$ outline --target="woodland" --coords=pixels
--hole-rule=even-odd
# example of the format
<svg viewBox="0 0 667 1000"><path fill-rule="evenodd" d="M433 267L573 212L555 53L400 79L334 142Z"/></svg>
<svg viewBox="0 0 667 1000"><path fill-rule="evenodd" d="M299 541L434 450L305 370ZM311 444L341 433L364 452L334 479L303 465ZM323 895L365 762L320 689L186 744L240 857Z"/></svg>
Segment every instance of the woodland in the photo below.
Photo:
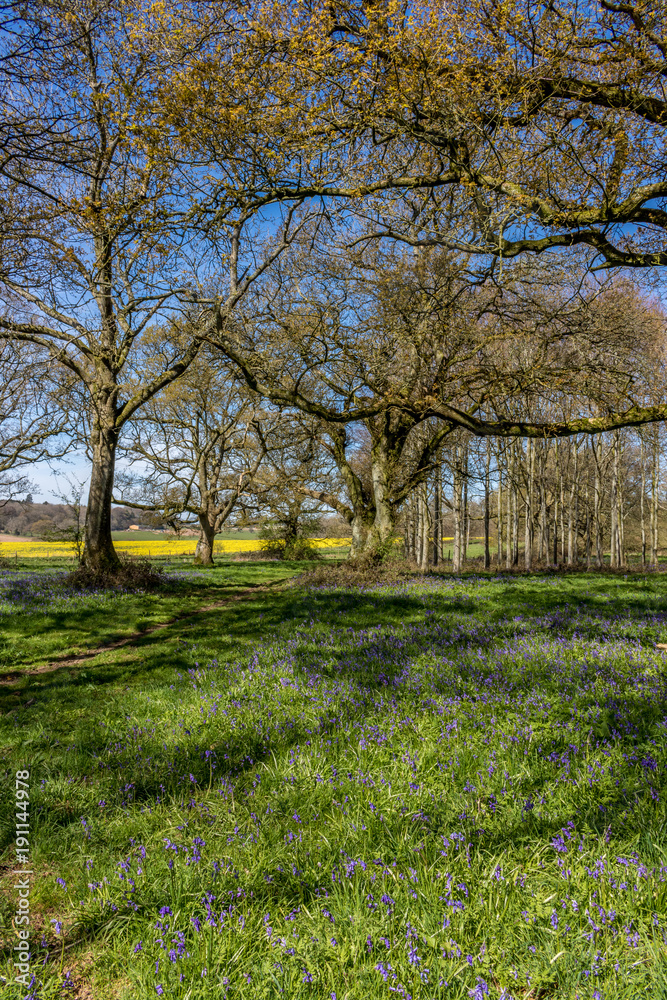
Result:
<svg viewBox="0 0 667 1000"><path fill-rule="evenodd" d="M511 565L568 562L625 564L628 538L644 564L657 562L666 338L662 294L665 177L664 28L659 4L535 5L517 1L505 6L452 3L445 17L437 5L185 4L176 11L142 4L4 4L2 27L2 409L0 459L4 499L26 497L31 463L82 448L91 460L83 561L92 573L119 569L111 535L111 504L129 503L175 526L184 519L200 527L199 561L210 564L213 537L226 521L274 520L277 508L294 524L327 511L349 524L352 561L381 562L393 548L400 521L406 551L423 566L440 558L447 516L457 569L468 532L471 455L485 496L477 537L494 518L495 542Z"/></svg>
<svg viewBox="0 0 667 1000"><path fill-rule="evenodd" d="M667 997L667 576L664 571L667 500L667 4L660 0L82 0L0 1L0 800L0 983L9 1000L626 1000ZM53 495L35 503L43 468L54 469ZM129 524L161 530L160 540L122 537ZM85 455L88 476L67 478Z"/></svg>

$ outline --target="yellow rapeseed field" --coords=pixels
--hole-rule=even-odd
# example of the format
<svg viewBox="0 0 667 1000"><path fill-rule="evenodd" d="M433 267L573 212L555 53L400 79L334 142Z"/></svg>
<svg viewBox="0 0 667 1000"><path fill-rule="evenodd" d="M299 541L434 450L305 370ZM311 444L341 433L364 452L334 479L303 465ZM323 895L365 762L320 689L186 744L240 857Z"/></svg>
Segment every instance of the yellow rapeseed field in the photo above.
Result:
<svg viewBox="0 0 667 1000"><path fill-rule="evenodd" d="M194 554L197 540L194 536L186 539L126 540L118 540L113 543L118 553L148 557L182 556ZM73 557L73 546L57 542L51 542L36 540L18 540L14 542L0 544L0 557L11 558L28 558ZM216 540L214 547L214 554L220 554L259 551L263 548L260 540L240 540ZM336 548L350 545L350 539L311 539L313 545L318 548Z"/></svg>

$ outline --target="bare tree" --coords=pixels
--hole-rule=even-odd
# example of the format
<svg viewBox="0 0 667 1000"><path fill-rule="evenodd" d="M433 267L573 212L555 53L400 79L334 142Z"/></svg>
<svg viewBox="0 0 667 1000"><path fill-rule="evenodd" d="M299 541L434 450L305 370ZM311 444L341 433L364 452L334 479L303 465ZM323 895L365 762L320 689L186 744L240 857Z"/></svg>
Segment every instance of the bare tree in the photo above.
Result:
<svg viewBox="0 0 667 1000"><path fill-rule="evenodd" d="M121 493L115 502L158 514L164 523L184 527L192 516L200 531L194 562L212 566L215 534L220 532L240 500L252 487L266 451L265 434L269 433L272 421L262 409L261 401L235 380L220 356L212 358L209 352L202 352L185 375L149 402L130 425L123 450L132 460L145 464L146 475L122 473L117 478Z"/></svg>
<svg viewBox="0 0 667 1000"><path fill-rule="evenodd" d="M479 436L551 438L621 426L634 421L627 353L603 349L606 342L614 349L627 319L620 308L622 294L604 309L601 285L587 285L586 273L521 263L507 269L502 286L483 272L470 271L468 257L435 251L382 253L373 245L349 251L350 233L344 228L330 231L324 247L314 237L288 254L272 269L237 322L221 326L209 339L235 363L253 390L282 405L294 407L321 421L347 491L344 502L327 499L353 526L353 554L377 559L386 554L401 502L435 467L435 455L448 434L458 427ZM543 422L532 419L529 400L547 392L570 393L571 409ZM369 440L370 481L366 484L350 464L348 450L355 437L345 428L363 424ZM515 542L511 559L517 560L516 499L510 495ZM649 409L642 409L637 421L661 418ZM600 362L605 362L608 387L600 383Z"/></svg>
<svg viewBox="0 0 667 1000"><path fill-rule="evenodd" d="M58 368L46 354L33 346L5 343L0 346L0 503L4 503L28 493L32 489L28 469L38 462L62 457L72 445L71 432L72 427L68 383Z"/></svg>
<svg viewBox="0 0 667 1000"><path fill-rule="evenodd" d="M173 12L143 5L48 0L22 7L20 18L0 25L0 70L3 140L0 170L1 245L0 283L6 307L0 314L0 330L5 339L39 346L79 382L92 464L83 562L96 570L119 565L112 543L110 510L118 445L124 427L158 392L183 375L196 356L205 327L225 323L263 269L281 253L302 225L300 185L312 179L306 160L286 137L284 122L275 119L270 83L273 54L265 45L252 47L244 19L206 18L201 4L186 5ZM196 128L198 67L206 47L217 72L215 122ZM296 181L288 188L275 186L282 171ZM231 107L244 128L227 127ZM150 334L156 328L169 332L163 343ZM234 52L248 42L241 59Z"/></svg>

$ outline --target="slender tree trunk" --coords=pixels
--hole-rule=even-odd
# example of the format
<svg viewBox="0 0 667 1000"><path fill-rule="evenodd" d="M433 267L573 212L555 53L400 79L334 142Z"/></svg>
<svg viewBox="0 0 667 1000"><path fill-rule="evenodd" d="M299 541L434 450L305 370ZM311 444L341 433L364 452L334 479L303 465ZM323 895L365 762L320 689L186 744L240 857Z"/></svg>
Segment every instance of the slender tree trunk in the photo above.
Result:
<svg viewBox="0 0 667 1000"><path fill-rule="evenodd" d="M419 511L418 494L416 490L412 493L412 557L414 562L418 565L420 560L420 547L421 531Z"/></svg>
<svg viewBox="0 0 667 1000"><path fill-rule="evenodd" d="M627 564L625 548L625 526L624 522L625 514L625 507L623 497L624 478L623 475L623 439L619 430L616 431L617 438L615 444L618 456L617 487L617 515L616 519L617 527L617 550L618 564L620 568L627 568Z"/></svg>
<svg viewBox="0 0 667 1000"><path fill-rule="evenodd" d="M505 540L505 569L510 570L512 561L512 502L513 480L513 464L511 446L507 455L506 469L507 475L505 497L505 521L506 525Z"/></svg>
<svg viewBox="0 0 667 1000"><path fill-rule="evenodd" d="M499 570L502 562L502 542L503 528L502 505L502 488L503 484L502 475L502 467L500 457L500 449L498 455L498 465L497 470L498 474L497 495L496 529L497 537L496 545L497 553L497 564Z"/></svg>
<svg viewBox="0 0 667 1000"><path fill-rule="evenodd" d="M410 499L410 552L413 562L419 564L419 540L421 536L419 529L419 503L416 490L413 490Z"/></svg>
<svg viewBox="0 0 667 1000"><path fill-rule="evenodd" d="M560 457L558 464L559 498L560 534L560 551L561 561L565 562L566 545L565 540L565 507L564 484L564 478L562 464L562 457ZM568 467L569 463L570 448L568 443Z"/></svg>
<svg viewBox="0 0 667 1000"><path fill-rule="evenodd" d="M525 518L525 552L524 554L526 571L532 571L533 527L533 499L534 477L534 444L533 440L529 438L527 442L527 480L526 495Z"/></svg>
<svg viewBox="0 0 667 1000"><path fill-rule="evenodd" d="M612 471L610 490L610 566L617 569L620 564L618 546L618 485L619 463L618 440L618 431L614 431L613 436L613 448Z"/></svg>
<svg viewBox="0 0 667 1000"><path fill-rule="evenodd" d="M469 461L469 451L468 442L466 441L463 446L463 530L462 553L462 567L465 567L469 545L470 523L468 503L468 483Z"/></svg>
<svg viewBox="0 0 667 1000"><path fill-rule="evenodd" d="M587 475L586 492L586 560L587 570L591 570L592 560L591 529L590 504L589 487L588 477Z"/></svg>
<svg viewBox="0 0 667 1000"><path fill-rule="evenodd" d="M625 506L622 488L623 480L621 473L619 488L619 509L618 516L619 538L618 546L619 550L619 563L622 568L627 568L627 556L625 546Z"/></svg>
<svg viewBox="0 0 667 1000"><path fill-rule="evenodd" d="M578 563L577 542L578 510L578 494L579 490L578 477L578 441L575 437L574 446L574 461L573 476L569 492L568 517L568 551L567 560L568 566L574 566Z"/></svg>
<svg viewBox="0 0 667 1000"><path fill-rule="evenodd" d="M647 539L646 530L646 514L645 510L646 504L646 491L645 444L643 431L640 429L640 450L641 472L640 511L641 537L641 562L642 570L646 570Z"/></svg>
<svg viewBox="0 0 667 1000"><path fill-rule="evenodd" d="M601 466L600 468L602 445L601 439L598 434L592 441L595 468L594 472L594 530L595 544L596 564L598 568L602 568L604 564L604 560L602 544L601 505L602 496L601 491Z"/></svg>
<svg viewBox="0 0 667 1000"><path fill-rule="evenodd" d="M411 497L408 497L405 507L403 528L404 550L404 558L409 561L410 558L410 546L411 524Z"/></svg>
<svg viewBox="0 0 667 1000"><path fill-rule="evenodd" d="M545 491L545 487L544 483L545 477L544 446L544 442L540 441L538 450L536 448L536 460L537 502L539 506L537 513L537 522L538 532L536 552L537 561L541 564L544 560L545 511L544 512L545 499L544 495Z"/></svg>
<svg viewBox="0 0 667 1000"><path fill-rule="evenodd" d="M545 525L544 533L545 545L545 562L546 568L551 568L551 537L549 511L547 504L545 499L544 515ZM546 493L546 486L545 488L545 495Z"/></svg>
<svg viewBox="0 0 667 1000"><path fill-rule="evenodd" d="M548 447L543 447L542 452L540 489L541 493L541 531L543 546L544 561L546 568L550 568L551 562L550 529L547 486L548 454Z"/></svg>
<svg viewBox="0 0 667 1000"><path fill-rule="evenodd" d="M651 525L651 565L654 569L658 570L658 514L659 510L658 501L659 469L659 430L657 425L654 425L653 432L652 469Z"/></svg>
<svg viewBox="0 0 667 1000"><path fill-rule="evenodd" d="M554 567L558 568L558 528L559 502L559 442L557 438L554 442L554 491L553 514L553 557L552 562Z"/></svg>
<svg viewBox="0 0 667 1000"><path fill-rule="evenodd" d="M416 491L413 491L410 498L411 509L410 530L410 552L412 561L418 563L418 553L419 531L417 497Z"/></svg>
<svg viewBox="0 0 667 1000"><path fill-rule="evenodd" d="M433 538L433 565L437 566L439 562L440 536L441 520L441 468L439 465L436 469L434 481Z"/></svg>
<svg viewBox="0 0 667 1000"><path fill-rule="evenodd" d="M453 504L454 526L452 569L453 573L460 573L462 566L462 548L464 524L463 509L462 446L457 443L455 453L453 492Z"/></svg>
<svg viewBox="0 0 667 1000"><path fill-rule="evenodd" d="M490 462L491 458L490 441L487 437L486 444L486 451L485 472L484 487L485 491L484 500L484 565L485 571L489 569L491 564L489 528L490 528Z"/></svg>
<svg viewBox="0 0 667 1000"><path fill-rule="evenodd" d="M519 506L518 483L518 467L519 463L518 454L518 442L513 442L513 470L512 493L512 515L513 519L512 534L512 567L518 567L519 562Z"/></svg>
<svg viewBox="0 0 667 1000"><path fill-rule="evenodd" d="M554 512L553 535L553 564L554 568L558 568L558 518L560 503L557 496L554 501Z"/></svg>
<svg viewBox="0 0 667 1000"><path fill-rule="evenodd" d="M112 502L118 434L113 416L109 415L109 419L105 421L104 414L100 417L96 417L91 433L92 457L92 468L86 515L84 548L82 561L85 566L95 571L104 571L115 570L121 564L113 545L111 530L111 506Z"/></svg>
<svg viewBox="0 0 667 1000"><path fill-rule="evenodd" d="M420 534L420 569L424 572L428 569L429 563L429 550L430 546L429 541L429 510L427 498L427 487L425 483L420 487L419 496L420 524L421 531Z"/></svg>
<svg viewBox="0 0 667 1000"><path fill-rule="evenodd" d="M200 513L198 517L200 524L200 535L196 547L194 560L195 564L205 566L210 566L214 565L213 556L213 550L215 535L215 525L206 513Z"/></svg>

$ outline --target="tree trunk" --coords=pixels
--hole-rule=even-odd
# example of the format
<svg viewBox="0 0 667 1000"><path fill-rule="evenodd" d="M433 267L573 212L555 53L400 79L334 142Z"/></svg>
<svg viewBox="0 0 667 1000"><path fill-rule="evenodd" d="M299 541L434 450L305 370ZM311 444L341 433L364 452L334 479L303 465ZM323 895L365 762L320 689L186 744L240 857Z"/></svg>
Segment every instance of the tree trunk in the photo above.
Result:
<svg viewBox="0 0 667 1000"><path fill-rule="evenodd" d="M422 572L426 572L429 566L430 546L429 529L430 525L429 510L426 484L421 485L419 495L420 519L421 536L420 541L420 568Z"/></svg>
<svg viewBox="0 0 667 1000"><path fill-rule="evenodd" d="M411 494L407 500L405 507L404 520L404 558L409 561L412 555L413 535L413 528L412 524L413 516L413 499Z"/></svg>
<svg viewBox="0 0 667 1000"><path fill-rule="evenodd" d="M619 540L618 544L619 550L619 563L622 568L627 568L627 561L625 545L625 507L622 489L622 474L619 486L619 503L618 522Z"/></svg>
<svg viewBox="0 0 667 1000"><path fill-rule="evenodd" d="M466 563L469 545L470 527L470 521L468 503L468 482L469 460L469 447L467 439L463 446L462 452L463 470L463 529L462 552L461 556L462 564L463 569Z"/></svg>
<svg viewBox="0 0 667 1000"><path fill-rule="evenodd" d="M373 456L372 465L372 477L375 506L375 516L366 538L363 550L363 558L375 562L381 562L388 554L395 525L395 512L389 498L387 462L381 449L378 453Z"/></svg>
<svg viewBox="0 0 667 1000"><path fill-rule="evenodd" d="M658 428L656 424L653 429L652 472L651 524L651 565L654 569L658 570L658 494L659 472L659 445Z"/></svg>
<svg viewBox="0 0 667 1000"><path fill-rule="evenodd" d="M513 521L512 536L512 563L513 567L518 567L519 561L519 504L518 487L517 483L518 479L518 447L517 442L514 442L513 449L513 453L512 508Z"/></svg>
<svg viewBox="0 0 667 1000"><path fill-rule="evenodd" d="M485 495L484 504L484 565L485 571L489 569L491 564L489 531L490 523L490 462L491 456L489 439L487 437L486 446L485 477L484 482Z"/></svg>
<svg viewBox="0 0 667 1000"><path fill-rule="evenodd" d="M592 560L591 527L590 506L589 485L588 476L587 474L586 493L586 562L587 570L591 570Z"/></svg>
<svg viewBox="0 0 667 1000"><path fill-rule="evenodd" d="M617 527L617 552L618 564L620 568L626 568L626 562L624 523L625 509L623 499L623 442L621 436L620 431L616 431L615 449L618 455L617 488L617 515L616 519Z"/></svg>
<svg viewBox="0 0 667 1000"><path fill-rule="evenodd" d="M574 446L574 466L572 480L570 484L568 510L568 532L567 563L570 567L576 565L578 560L577 545L578 491L578 442L575 437Z"/></svg>
<svg viewBox="0 0 667 1000"><path fill-rule="evenodd" d="M336 463L342 478L346 485L352 512L350 517L349 509L344 513L340 507L334 506L349 522L352 532L352 537L348 561L355 561L363 555L369 531L373 521L374 513L373 499L350 465L346 452L348 441L346 427L332 427L328 432L331 443L330 452Z"/></svg>
<svg viewBox="0 0 667 1000"><path fill-rule="evenodd" d="M349 557L350 560L356 559L362 554L369 528L367 521L361 513L356 512L350 523L352 532L352 536Z"/></svg>
<svg viewBox="0 0 667 1000"><path fill-rule="evenodd" d="M640 429L640 450L641 472L640 511L641 533L641 562L642 570L646 570L647 539L646 530L645 504L646 482L645 453L645 448L644 435Z"/></svg>
<svg viewBox="0 0 667 1000"><path fill-rule="evenodd" d="M594 522L593 526L595 542L595 550L596 564L598 568L603 568L604 562L602 543L601 506L601 469L600 467L602 444L599 434L597 438L593 438L592 444L595 468L594 471Z"/></svg>
<svg viewBox="0 0 667 1000"><path fill-rule="evenodd" d="M91 440L93 456L90 486L86 513L84 549L82 561L85 566L94 571L107 571L117 569L121 563L114 548L111 532L111 507L113 491L118 432L111 422L104 427L97 418L92 429Z"/></svg>
<svg viewBox="0 0 667 1000"><path fill-rule="evenodd" d="M524 554L526 571L532 571L533 529L533 498L534 476L534 442L529 437L526 448L527 476L525 514L525 538L524 543L525 549Z"/></svg>
<svg viewBox="0 0 667 1000"><path fill-rule="evenodd" d="M554 442L555 459L554 464L554 494L553 517L553 564L554 568L558 568L558 528L559 502L559 467L560 463L559 454L559 443L557 438Z"/></svg>
<svg viewBox="0 0 667 1000"><path fill-rule="evenodd" d="M618 568L620 564L618 542L619 538L618 523L618 487L619 465L618 431L614 431L613 438L613 449L612 472L610 488L610 564L611 568Z"/></svg>
<svg viewBox="0 0 667 1000"><path fill-rule="evenodd" d="M464 525L463 524L463 513L462 509L463 503L462 460L462 445L456 444L455 457L453 488L454 537L453 542L453 554L452 569L453 573L460 573L462 566L462 546Z"/></svg>
<svg viewBox="0 0 667 1000"><path fill-rule="evenodd" d="M442 482L442 473L441 466L438 465L435 475L434 508L433 540L434 544L433 553L433 561L434 567L438 565L440 560L441 538L441 504Z"/></svg>
<svg viewBox="0 0 667 1000"><path fill-rule="evenodd" d="M546 568L550 567L551 554L550 547L549 515L547 485L548 449L543 445L541 449L540 476L540 534L541 538L540 557L543 557Z"/></svg>
<svg viewBox="0 0 667 1000"><path fill-rule="evenodd" d="M512 494L514 485L513 478L514 473L511 446L510 447L506 467L507 476L506 497L505 518L506 522L505 545L505 567L508 571L511 567L512 555Z"/></svg>
<svg viewBox="0 0 667 1000"><path fill-rule="evenodd" d="M553 564L554 568L558 568L558 523L559 503L557 495L554 502L553 542Z"/></svg>
<svg viewBox="0 0 667 1000"><path fill-rule="evenodd" d="M546 485L544 486L543 515L544 527L543 532L544 542L545 564L546 568L550 568L551 564L550 526L549 517L549 513L546 498Z"/></svg>
<svg viewBox="0 0 667 1000"><path fill-rule="evenodd" d="M562 562L565 562L566 543L565 542L565 509L564 486L564 478L562 464L562 458L558 450L558 471L559 493L560 540L560 553ZM569 460L570 448L568 443L568 458Z"/></svg>
<svg viewBox="0 0 667 1000"><path fill-rule="evenodd" d="M503 528L502 505L502 466L500 446L498 446L497 467L498 476L497 499L497 565L499 570L501 568L502 558L502 542Z"/></svg>
<svg viewBox="0 0 667 1000"><path fill-rule="evenodd" d="M211 522L206 513L200 513L198 517L200 524L200 535L196 547L194 559L195 564L203 566L214 566L213 550L215 535L215 524Z"/></svg>
<svg viewBox="0 0 667 1000"><path fill-rule="evenodd" d="M409 429L405 422L401 423L396 414L384 414L373 424L370 420L367 425L371 434L372 441L371 456L371 476L374 517L373 522L369 529L362 555L362 560L374 563L380 563L389 555L396 522L396 506L398 501L393 501L392 487L395 483L395 473Z"/></svg>

